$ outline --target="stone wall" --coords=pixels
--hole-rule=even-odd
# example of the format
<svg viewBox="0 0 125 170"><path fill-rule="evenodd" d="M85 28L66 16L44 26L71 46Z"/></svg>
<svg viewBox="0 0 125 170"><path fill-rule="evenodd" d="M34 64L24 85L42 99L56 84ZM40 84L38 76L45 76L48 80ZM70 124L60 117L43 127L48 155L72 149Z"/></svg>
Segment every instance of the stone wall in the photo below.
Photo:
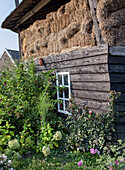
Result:
<svg viewBox="0 0 125 170"><path fill-rule="evenodd" d="M52 12L47 15L45 20L41 20L35 21L33 25L32 25L27 29L21 32L21 41L22 55L25 60L32 56L35 58L47 56L64 52L68 50L71 50L75 48L79 48L89 46L95 46L96 44L95 32L90 10L88 0L71 0L70 2L59 8L56 12ZM96 13L99 24L99 27L101 31L103 40L110 45L125 45L125 34L123 34L125 27L125 2L122 0L97 0L97 9Z"/></svg>

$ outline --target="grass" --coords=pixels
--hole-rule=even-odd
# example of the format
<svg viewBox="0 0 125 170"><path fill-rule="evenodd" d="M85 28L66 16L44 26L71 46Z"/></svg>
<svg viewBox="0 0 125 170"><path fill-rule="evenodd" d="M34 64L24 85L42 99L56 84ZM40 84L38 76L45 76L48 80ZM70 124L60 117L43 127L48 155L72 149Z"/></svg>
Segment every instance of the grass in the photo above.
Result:
<svg viewBox="0 0 125 170"><path fill-rule="evenodd" d="M50 156L46 157L44 157L42 153L38 154L28 155L24 157L23 157L19 160L15 160L13 161L13 165L14 169L19 170L69 170L74 169L72 170L83 169L90 169L92 170L95 165L94 166L95 162L91 159L93 159L92 156L93 155L89 155L85 153L84 154L79 152L71 152L65 153L57 152L52 151ZM80 166L77 165L78 161L82 160L81 159L83 160L85 166L80 167ZM86 168L89 167L91 168Z"/></svg>

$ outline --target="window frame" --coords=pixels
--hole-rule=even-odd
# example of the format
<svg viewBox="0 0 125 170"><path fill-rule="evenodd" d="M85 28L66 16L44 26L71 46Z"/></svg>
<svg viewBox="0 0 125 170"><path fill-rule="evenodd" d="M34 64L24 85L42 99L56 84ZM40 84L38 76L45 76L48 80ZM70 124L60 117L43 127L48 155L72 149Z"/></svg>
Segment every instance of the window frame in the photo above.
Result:
<svg viewBox="0 0 125 170"><path fill-rule="evenodd" d="M68 72L57 72L56 74L56 78L57 92L57 98L58 100L62 100L63 102L63 110L60 109L60 104L58 101L58 112L66 114L70 114L67 110L66 112L65 101L68 101L68 103L71 98L71 90L70 77L70 73ZM68 89L68 94L69 94L68 98L65 98L65 93L63 90L63 97L60 97L59 94L59 87L67 87ZM65 85L64 80L64 75L68 75L68 85ZM62 79L62 85L59 85L59 83L58 76L61 75Z"/></svg>

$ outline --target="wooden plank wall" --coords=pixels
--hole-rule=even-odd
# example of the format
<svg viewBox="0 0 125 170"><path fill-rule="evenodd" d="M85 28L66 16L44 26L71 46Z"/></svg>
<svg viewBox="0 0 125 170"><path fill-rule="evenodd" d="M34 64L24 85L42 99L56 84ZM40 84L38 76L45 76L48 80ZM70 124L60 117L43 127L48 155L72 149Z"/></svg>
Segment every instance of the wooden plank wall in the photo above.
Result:
<svg viewBox="0 0 125 170"><path fill-rule="evenodd" d="M65 53L64 53L57 55L49 56L43 59L46 65L47 66L39 66L39 61L37 58L35 61L36 66L38 72L45 70L55 69L55 72L70 72L71 84L71 91L75 98L75 102L81 106L81 107L85 104L87 104L91 110L98 112L106 112L107 110L107 100L110 90L110 82L108 68L108 46L107 44L105 45L98 46L81 49L79 49Z"/></svg>
<svg viewBox="0 0 125 170"><path fill-rule="evenodd" d="M120 112L125 112L125 47L116 47L114 46L109 48L109 69L111 85L111 90L114 90L118 92L121 92L121 94L116 103L117 105L116 110ZM121 116L118 121L117 124L117 132L118 138L123 140L125 143L125 116Z"/></svg>

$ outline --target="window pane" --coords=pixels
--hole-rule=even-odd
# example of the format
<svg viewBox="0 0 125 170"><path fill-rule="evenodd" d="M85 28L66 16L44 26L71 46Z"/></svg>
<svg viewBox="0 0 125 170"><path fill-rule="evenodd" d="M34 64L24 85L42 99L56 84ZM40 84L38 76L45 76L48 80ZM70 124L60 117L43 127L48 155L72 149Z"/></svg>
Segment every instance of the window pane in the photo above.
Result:
<svg viewBox="0 0 125 170"><path fill-rule="evenodd" d="M65 94L65 98L69 98L69 88L67 87L66 86L64 90Z"/></svg>
<svg viewBox="0 0 125 170"><path fill-rule="evenodd" d="M62 75L58 75L58 84L61 85L62 85Z"/></svg>
<svg viewBox="0 0 125 170"><path fill-rule="evenodd" d="M60 87L59 89L59 97L62 98L63 98L63 91Z"/></svg>
<svg viewBox="0 0 125 170"><path fill-rule="evenodd" d="M68 74L64 74L64 85L68 85Z"/></svg>
<svg viewBox="0 0 125 170"><path fill-rule="evenodd" d="M69 112L69 101L65 100L65 110Z"/></svg>
<svg viewBox="0 0 125 170"><path fill-rule="evenodd" d="M63 100L60 100L60 110L63 110Z"/></svg>

